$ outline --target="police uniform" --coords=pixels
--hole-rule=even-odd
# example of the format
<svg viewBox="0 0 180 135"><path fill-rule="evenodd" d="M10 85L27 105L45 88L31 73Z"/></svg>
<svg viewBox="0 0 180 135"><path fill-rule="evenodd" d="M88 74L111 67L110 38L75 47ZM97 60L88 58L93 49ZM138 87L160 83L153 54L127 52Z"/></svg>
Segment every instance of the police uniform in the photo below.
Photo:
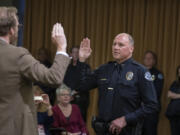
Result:
<svg viewBox="0 0 180 135"><path fill-rule="evenodd" d="M150 115L146 118L145 118L143 126L143 135L157 135L157 129L159 118L159 114L161 106L160 99L161 99L161 95L163 87L164 78L162 73L157 69L153 67L154 68L149 69L150 72L152 76L152 78L155 88L158 100L159 106L159 111Z"/></svg>
<svg viewBox="0 0 180 135"><path fill-rule="evenodd" d="M180 106L179 108L180 104L180 99L171 99L171 100L168 106L167 110L166 115L168 118L170 122L171 130L171 134L174 135L179 135L180 133ZM172 93L180 94L180 83L179 83L176 81L174 81L170 87L170 91L174 92Z"/></svg>
<svg viewBox="0 0 180 135"><path fill-rule="evenodd" d="M143 66L134 61L132 57L121 64L114 62L110 62L101 66L96 70L92 73L87 73L85 69L81 71L81 82L77 90L89 90L98 87L99 91L99 100L98 105L99 109L99 113L98 117L102 120L106 122L110 122L115 119L120 117L125 116L126 121L127 125L119 135L135 135L134 131L138 122L142 120L145 116L152 113L156 111L158 107L158 104L155 90L150 72ZM143 101L143 105L141 104ZM82 66L83 69L83 63Z"/></svg>

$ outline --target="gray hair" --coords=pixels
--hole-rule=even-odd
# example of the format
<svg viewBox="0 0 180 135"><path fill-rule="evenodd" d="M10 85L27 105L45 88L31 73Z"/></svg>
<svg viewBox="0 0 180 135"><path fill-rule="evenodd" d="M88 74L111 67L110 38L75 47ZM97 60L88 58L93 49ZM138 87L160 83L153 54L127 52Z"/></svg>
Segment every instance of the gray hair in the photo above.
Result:
<svg viewBox="0 0 180 135"><path fill-rule="evenodd" d="M63 84L61 86L56 89L56 95L60 95L63 91L68 91L71 95L71 90L67 85Z"/></svg>

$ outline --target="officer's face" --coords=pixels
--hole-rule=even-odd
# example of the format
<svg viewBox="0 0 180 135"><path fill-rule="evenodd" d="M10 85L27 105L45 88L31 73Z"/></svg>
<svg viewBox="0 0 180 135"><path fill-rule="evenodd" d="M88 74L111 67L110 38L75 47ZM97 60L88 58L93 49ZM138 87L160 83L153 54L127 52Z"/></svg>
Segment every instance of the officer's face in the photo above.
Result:
<svg viewBox="0 0 180 135"><path fill-rule="evenodd" d="M113 42L112 49L112 53L113 57L117 62L121 62L131 57L134 49L133 45L130 44L129 39L127 36L128 35L124 35L123 34L116 36Z"/></svg>
<svg viewBox="0 0 180 135"><path fill-rule="evenodd" d="M155 61L152 54L150 53L146 53L144 57L144 65L147 67L153 67L155 63Z"/></svg>

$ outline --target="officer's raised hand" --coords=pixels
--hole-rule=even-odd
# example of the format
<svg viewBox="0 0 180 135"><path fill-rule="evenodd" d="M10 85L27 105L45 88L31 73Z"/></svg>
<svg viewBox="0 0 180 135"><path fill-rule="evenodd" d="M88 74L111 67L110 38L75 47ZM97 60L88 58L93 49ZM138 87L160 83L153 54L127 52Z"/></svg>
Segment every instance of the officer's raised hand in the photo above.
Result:
<svg viewBox="0 0 180 135"><path fill-rule="evenodd" d="M90 47L90 40L88 38L84 38L83 41L81 41L79 52L79 61L81 62L85 62L88 57L90 56L92 51Z"/></svg>
<svg viewBox="0 0 180 135"><path fill-rule="evenodd" d="M110 127L110 129L109 129L112 134L118 134L116 135L120 134L120 133L122 130L127 124L124 116L119 118L118 118L112 121Z"/></svg>

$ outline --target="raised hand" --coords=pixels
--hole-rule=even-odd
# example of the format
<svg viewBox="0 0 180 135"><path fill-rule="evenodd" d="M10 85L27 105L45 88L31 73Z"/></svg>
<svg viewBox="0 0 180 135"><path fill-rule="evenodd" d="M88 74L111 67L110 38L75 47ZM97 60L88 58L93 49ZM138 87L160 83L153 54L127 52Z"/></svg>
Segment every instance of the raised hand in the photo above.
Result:
<svg viewBox="0 0 180 135"><path fill-rule="evenodd" d="M92 51L90 47L90 40L88 38L84 38L83 41L81 41L79 52L79 58L80 62L85 62L86 59L90 56Z"/></svg>
<svg viewBox="0 0 180 135"><path fill-rule="evenodd" d="M57 47L57 51L61 51L66 52L67 43L66 38L64 32L64 30L61 24L60 23L56 23L53 27L52 32L52 41Z"/></svg>

